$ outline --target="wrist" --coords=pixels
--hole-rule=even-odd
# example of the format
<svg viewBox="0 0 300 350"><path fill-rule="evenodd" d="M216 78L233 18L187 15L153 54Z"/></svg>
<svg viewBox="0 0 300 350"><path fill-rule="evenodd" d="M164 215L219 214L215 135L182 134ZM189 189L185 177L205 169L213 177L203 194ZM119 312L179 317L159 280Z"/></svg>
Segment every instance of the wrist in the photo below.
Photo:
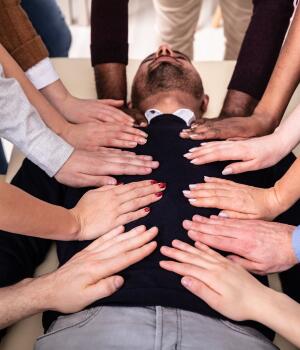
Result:
<svg viewBox="0 0 300 350"><path fill-rule="evenodd" d="M277 305L282 298L283 294L265 286L262 286L263 292L258 295L259 302L258 307L253 308L253 320L263 324L271 328L272 328L272 320L275 316L275 320L278 316Z"/></svg>
<svg viewBox="0 0 300 350"><path fill-rule="evenodd" d="M80 215L77 211L76 207L73 208L68 210L71 220L69 235L71 236L70 240L82 240L84 239L82 231L82 227L83 227L80 217Z"/></svg>
<svg viewBox="0 0 300 350"><path fill-rule="evenodd" d="M274 219L289 208L289 201L287 197L286 199L285 191L283 191L280 185L280 180L275 183L274 187L269 188L265 190L266 196L266 202L265 204L267 208L268 214L267 220L268 219Z"/></svg>

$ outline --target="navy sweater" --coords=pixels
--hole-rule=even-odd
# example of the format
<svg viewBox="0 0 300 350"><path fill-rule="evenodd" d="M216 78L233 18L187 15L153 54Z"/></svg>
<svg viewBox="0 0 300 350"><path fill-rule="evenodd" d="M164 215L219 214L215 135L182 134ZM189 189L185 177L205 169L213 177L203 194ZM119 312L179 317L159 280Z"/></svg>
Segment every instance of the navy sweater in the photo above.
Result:
<svg viewBox="0 0 300 350"><path fill-rule="evenodd" d="M159 227L158 246L170 245L172 240L176 238L193 244L182 227L182 220L191 218L196 213L205 216L217 214L219 210L192 207L183 195L182 190L187 189L189 184L202 182L205 175L210 176L222 177L221 172L226 164L221 162L199 166L192 165L183 155L192 147L199 144L199 141L184 140L178 137L180 130L185 127L185 123L178 117L171 115L163 115L153 119L147 130L149 135L147 145L139 146L134 150L139 154L151 154L155 160L160 161L160 167L147 176L119 176L119 180L126 183L147 178L167 183L167 187L161 200L151 206L151 213L146 217L127 225L126 229L130 229L142 223L148 227L155 226ZM221 317L200 299L193 295L181 286L180 277L159 267L159 261L166 258L160 254L159 247L154 253L142 261L130 267L121 273L125 279L125 283L122 288L110 297L100 300L92 305L130 305L135 306L158 305L179 308L196 312L213 317ZM50 242L46 240L7 234L3 233L0 237L0 274L2 286L14 282L33 273L35 267L43 258L48 249ZM42 199L69 208L73 207L88 189L74 189L60 184L54 179L50 178L27 159L14 179L13 184ZM238 182L260 187L271 187L282 175L295 159L293 155L289 155L275 167L245 174L227 177ZM91 242L57 242L57 251L60 264L64 263ZM296 213L300 211L298 203L276 221L297 225L298 221ZM250 323L255 327L271 338L273 334L258 324ZM57 316L50 312L46 318L46 327ZM267 277L259 276L258 280L267 285ZM293 287L294 297L299 291Z"/></svg>

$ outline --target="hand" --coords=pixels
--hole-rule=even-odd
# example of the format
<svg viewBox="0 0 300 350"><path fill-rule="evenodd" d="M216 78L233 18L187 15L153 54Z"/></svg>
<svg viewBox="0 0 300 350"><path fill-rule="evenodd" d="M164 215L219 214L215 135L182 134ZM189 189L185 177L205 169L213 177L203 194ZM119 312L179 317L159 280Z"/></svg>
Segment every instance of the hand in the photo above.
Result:
<svg viewBox="0 0 300 350"><path fill-rule="evenodd" d="M77 204L70 212L75 216L80 228L75 239L82 240L89 240L94 239L119 226L124 225L145 216L150 212L150 208L146 206L161 199L164 191L166 187L166 183L159 183L153 180L145 180L124 185L112 186L107 186L94 190L88 191L80 200Z"/></svg>
<svg viewBox="0 0 300 350"><path fill-rule="evenodd" d="M254 114L250 117L236 117L220 119L221 118L207 119L203 119L196 123L194 123L190 129L185 129L179 134L183 138L189 138L195 140L222 139L236 138L241 139L267 135L273 132L277 125L271 122L267 116L258 114Z"/></svg>
<svg viewBox="0 0 300 350"><path fill-rule="evenodd" d="M163 247L161 249L162 254L177 261L161 261L160 266L165 269L176 273L184 277L181 280L183 286L191 292L203 300L211 307L228 318L238 321L257 319L256 314L265 309L265 302L269 297L270 289L260 283L240 266L226 258L204 245L198 242L194 243L197 248L175 239L172 243L173 248Z"/></svg>
<svg viewBox="0 0 300 350"><path fill-rule="evenodd" d="M140 226L124 234L122 226L99 238L86 248L74 256L65 264L55 272L41 277L44 287L45 294L43 300L45 304L45 309L55 310L65 313L72 313L77 312L95 301L111 295L115 292L123 285L124 281L122 277L114 274L141 260L152 253L157 246L156 242L148 243L157 235L158 231L155 227L148 230L143 226ZM37 293L41 293L41 288L35 288L32 298Z"/></svg>
<svg viewBox="0 0 300 350"><path fill-rule="evenodd" d="M147 142L147 134L143 131L133 127L120 124L93 122L87 122L89 123L77 124L69 124L62 136L67 142L77 149L89 151L97 151L103 147L132 148L136 147L138 144L142 145Z"/></svg>
<svg viewBox="0 0 300 350"><path fill-rule="evenodd" d="M272 166L282 159L291 150L285 147L280 137L275 132L274 134L258 138L254 138L249 140L237 141L225 141L202 143L201 147L191 149L188 153L184 155L192 164L199 165L210 163L218 161L238 160L241 162L236 162L226 166L222 173L223 175L236 174L266 168Z"/></svg>
<svg viewBox="0 0 300 350"><path fill-rule="evenodd" d="M57 106L62 114L66 117L66 119L72 123L84 123L92 121L108 122L113 123L117 123L130 126L133 125L134 121L131 117L119 109L118 108L122 107L125 102L121 100L105 99L100 100L86 99L80 99L73 96L67 93L65 99Z"/></svg>
<svg viewBox="0 0 300 350"><path fill-rule="evenodd" d="M249 186L222 179L206 177L204 177L205 183L196 184L190 185L190 191L183 191L184 196L187 197L192 206L201 207L222 209L218 216L231 218L248 219L257 219L272 220L285 210L281 202L275 187L273 187L266 189Z"/></svg>
<svg viewBox="0 0 300 350"><path fill-rule="evenodd" d="M191 239L198 241L211 247L217 249L232 253L228 258L250 271L257 274L263 275L271 273L285 271L297 264L297 260L292 247L292 234L295 228L294 226L277 223L254 220L247 220L227 219L216 216L212 216L210 219L195 215L192 221L186 220L183 223L183 227L188 230L188 234Z"/></svg>
<svg viewBox="0 0 300 350"><path fill-rule="evenodd" d="M153 161L151 156L138 156L134 154L117 150L102 150L98 152L88 152L75 150L63 166L57 173L55 177L57 181L66 185L73 187L99 187L105 185L114 185L118 182L114 178L108 175L146 175L151 173L153 169L158 167L160 163Z"/></svg>

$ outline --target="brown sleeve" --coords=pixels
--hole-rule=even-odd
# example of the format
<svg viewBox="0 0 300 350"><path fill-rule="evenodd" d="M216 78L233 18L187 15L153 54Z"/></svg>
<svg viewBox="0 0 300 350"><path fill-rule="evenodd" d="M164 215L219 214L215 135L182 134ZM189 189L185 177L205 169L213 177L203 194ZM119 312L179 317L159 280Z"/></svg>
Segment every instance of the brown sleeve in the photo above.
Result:
<svg viewBox="0 0 300 350"><path fill-rule="evenodd" d="M37 34L30 21L20 4L20 0L0 0L0 42L13 57L25 72L26 71L33 66L48 56L48 51L39 35Z"/></svg>

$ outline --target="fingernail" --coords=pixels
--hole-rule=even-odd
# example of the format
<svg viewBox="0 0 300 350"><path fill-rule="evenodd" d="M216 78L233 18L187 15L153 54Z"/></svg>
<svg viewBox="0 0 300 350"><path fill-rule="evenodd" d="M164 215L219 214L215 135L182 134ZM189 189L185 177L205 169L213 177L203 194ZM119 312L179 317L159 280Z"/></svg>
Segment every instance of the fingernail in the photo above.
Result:
<svg viewBox="0 0 300 350"><path fill-rule="evenodd" d="M223 175L228 175L232 174L233 170L232 172L232 168L225 168L222 172Z"/></svg>
<svg viewBox="0 0 300 350"><path fill-rule="evenodd" d="M197 184L190 184L189 187L191 189L193 189L197 187Z"/></svg>
<svg viewBox="0 0 300 350"><path fill-rule="evenodd" d="M189 278L183 277L185 278L182 278L181 282L183 285L184 286L188 288L191 287L192 283L192 282Z"/></svg>
<svg viewBox="0 0 300 350"><path fill-rule="evenodd" d="M159 182L155 180L151 180L150 183L153 184L157 184Z"/></svg>
<svg viewBox="0 0 300 350"><path fill-rule="evenodd" d="M182 191L185 196L189 196L191 193L191 191L185 190Z"/></svg>
<svg viewBox="0 0 300 350"><path fill-rule="evenodd" d="M189 162L196 165L197 165L197 159L194 159Z"/></svg>
<svg viewBox="0 0 300 350"><path fill-rule="evenodd" d="M118 183L115 179L112 179L108 180L107 186L108 185L117 185Z"/></svg>
<svg viewBox="0 0 300 350"><path fill-rule="evenodd" d="M153 166L151 167L157 168L159 166L159 162L157 161L152 161L151 165Z"/></svg>
<svg viewBox="0 0 300 350"><path fill-rule="evenodd" d="M202 142L200 145L202 146L208 144L208 142Z"/></svg>
<svg viewBox="0 0 300 350"><path fill-rule="evenodd" d="M147 208L144 208L145 213L146 212L150 212L150 208L149 207L145 207Z"/></svg>
<svg viewBox="0 0 300 350"><path fill-rule="evenodd" d="M197 199L193 198L187 200L189 200L189 202L193 203L197 201Z"/></svg>
<svg viewBox="0 0 300 350"><path fill-rule="evenodd" d="M161 197L163 194L163 192L157 192L159 193L155 193L155 194L157 197Z"/></svg>
<svg viewBox="0 0 300 350"><path fill-rule="evenodd" d="M198 150L198 148L196 147L189 149L189 152L192 153Z"/></svg>
<svg viewBox="0 0 300 350"><path fill-rule="evenodd" d="M117 289L119 289L123 284L123 279L121 278L116 277L114 280L114 284Z"/></svg>
<svg viewBox="0 0 300 350"><path fill-rule="evenodd" d="M218 215L219 217L228 218L228 215L224 212L220 212Z"/></svg>
<svg viewBox="0 0 300 350"><path fill-rule="evenodd" d="M207 181L205 180L210 180L211 178L212 177L204 176L204 180Z"/></svg>
<svg viewBox="0 0 300 350"><path fill-rule="evenodd" d="M136 147L137 145L137 143L135 142L129 142L129 145L133 147Z"/></svg>
<svg viewBox="0 0 300 350"><path fill-rule="evenodd" d="M191 153L187 153L182 156L188 159L191 158L192 154Z"/></svg>
<svg viewBox="0 0 300 350"><path fill-rule="evenodd" d="M162 188L166 188L166 183L159 183L159 187Z"/></svg>
<svg viewBox="0 0 300 350"><path fill-rule="evenodd" d="M145 139L139 139L139 144L142 144L143 145L147 143L147 140Z"/></svg>

